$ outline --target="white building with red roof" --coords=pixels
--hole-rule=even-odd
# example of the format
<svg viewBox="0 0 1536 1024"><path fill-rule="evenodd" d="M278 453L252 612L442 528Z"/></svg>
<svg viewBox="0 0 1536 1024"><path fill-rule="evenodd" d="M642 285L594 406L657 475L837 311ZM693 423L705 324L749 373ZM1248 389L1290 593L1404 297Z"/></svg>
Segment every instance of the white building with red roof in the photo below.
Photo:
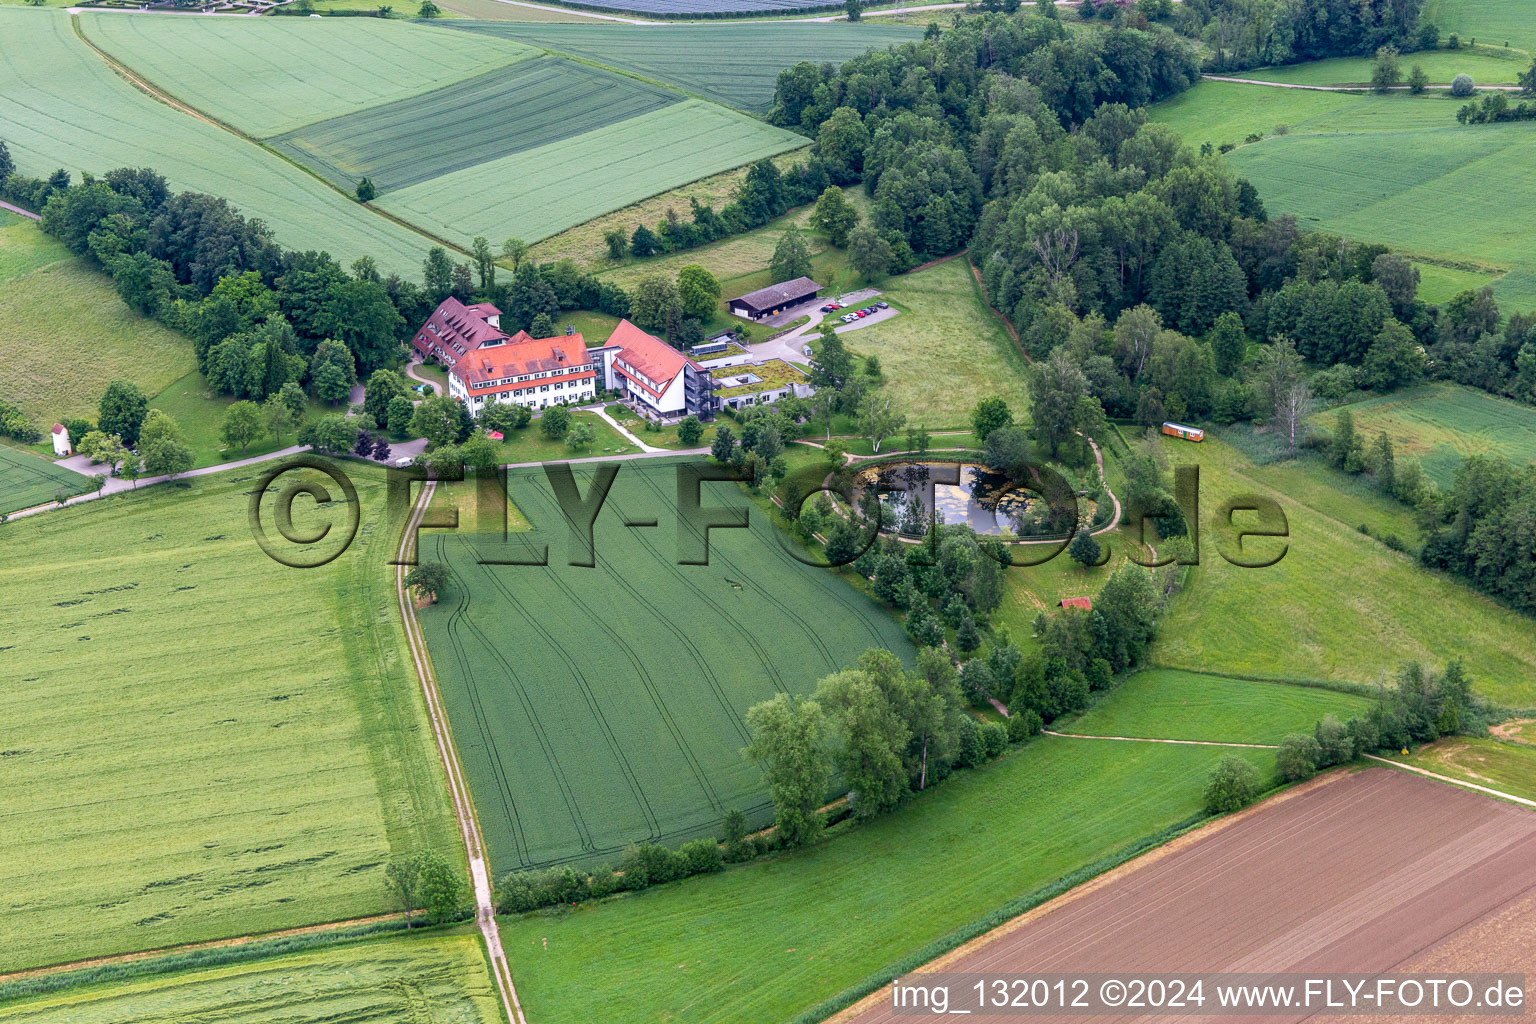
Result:
<svg viewBox="0 0 1536 1024"><path fill-rule="evenodd" d="M510 336L500 329L501 311L491 303L464 304L456 298L450 296L438 306L412 339L412 347L425 360L437 362L447 367L453 367L461 360L482 348L491 348L517 341L532 340L528 334L522 331Z"/></svg>
<svg viewBox="0 0 1536 1024"><path fill-rule="evenodd" d="M449 394L477 414L492 402L519 404L537 409L555 405L591 401L596 395L600 367L588 350L580 333L535 340L523 332L491 345L483 344L463 355L448 370Z"/></svg>
<svg viewBox="0 0 1536 1024"><path fill-rule="evenodd" d="M663 341L652 336L625 319L615 329L606 346L593 351L602 358L607 389L619 391L626 402L640 413L660 419L679 419L691 414L707 420L712 417L716 407L710 375L695 361Z"/></svg>

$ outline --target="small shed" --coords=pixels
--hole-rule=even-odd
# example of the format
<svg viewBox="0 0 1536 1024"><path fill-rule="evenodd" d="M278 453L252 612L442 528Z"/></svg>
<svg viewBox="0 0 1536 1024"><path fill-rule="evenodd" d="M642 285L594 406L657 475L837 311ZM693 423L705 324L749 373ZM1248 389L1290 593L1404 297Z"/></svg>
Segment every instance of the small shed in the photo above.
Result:
<svg viewBox="0 0 1536 1024"><path fill-rule="evenodd" d="M1090 611L1092 606L1090 597L1068 597L1062 599L1058 602L1058 606L1062 608L1079 609L1085 611Z"/></svg>
<svg viewBox="0 0 1536 1024"><path fill-rule="evenodd" d="M55 454L59 457L64 457L72 454L71 440L67 428L56 422L52 428L52 442Z"/></svg>
<svg viewBox="0 0 1536 1024"><path fill-rule="evenodd" d="M822 286L806 276L767 287L730 300L727 306L733 315L755 320L780 312L787 308L814 299Z"/></svg>
<svg viewBox="0 0 1536 1024"><path fill-rule="evenodd" d="M1165 435L1200 443L1204 440L1205 433L1202 429L1183 425L1172 422L1165 422L1162 426L1161 432Z"/></svg>

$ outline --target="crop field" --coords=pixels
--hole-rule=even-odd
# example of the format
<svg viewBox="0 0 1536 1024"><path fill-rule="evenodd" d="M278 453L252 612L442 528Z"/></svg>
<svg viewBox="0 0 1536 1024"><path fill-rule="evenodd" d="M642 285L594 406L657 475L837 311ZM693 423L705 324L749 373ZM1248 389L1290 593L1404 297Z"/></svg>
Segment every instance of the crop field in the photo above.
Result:
<svg viewBox="0 0 1536 1024"><path fill-rule="evenodd" d="M571 137L467 168L380 197L377 205L440 236L465 242L475 235L540 239L615 208L632 203L682 183L805 145L804 138L708 102L689 100Z"/></svg>
<svg viewBox="0 0 1536 1024"><path fill-rule="evenodd" d="M448 36L432 26L378 18L254 18L123 17L115 11L81 14L81 29L90 41L167 93L255 137L268 137L336 116L439 89L536 55L537 51L502 38Z"/></svg>
<svg viewBox="0 0 1536 1024"><path fill-rule="evenodd" d="M62 11L0 8L0 33L7 41L7 60L0 64L0 123L20 173L45 176L57 168L98 173L121 166L151 166L166 176L174 188L221 195L248 215L263 218L280 242L293 249L326 249L344 264L361 255L373 255L382 270L417 275L429 240L365 209L289 164L214 126L153 100L123 80L71 32L69 16Z"/></svg>
<svg viewBox="0 0 1536 1024"><path fill-rule="evenodd" d="M86 490L87 478L78 473L56 466L44 457L0 445L0 513L8 513L53 501L60 490L72 495Z"/></svg>
<svg viewBox="0 0 1536 1024"><path fill-rule="evenodd" d="M1351 694L1272 682L1259 682L1174 670L1148 670L1137 674L1117 685L1112 699L1099 704L1068 724L1053 724L1052 729L1077 734L1276 744L1289 732L1311 732L1316 721L1331 713L1342 721L1369 708L1371 701Z"/></svg>
<svg viewBox="0 0 1536 1024"><path fill-rule="evenodd" d="M1536 460L1536 409L1473 389L1448 383L1438 383L1365 400L1349 406L1357 428L1372 438L1378 432L1387 431L1399 453L1406 452L1419 459L1426 474L1439 486L1449 487L1464 457L1477 454L1496 456L1520 464ZM1332 413L1320 413L1313 419L1325 428L1332 425Z"/></svg>
<svg viewBox="0 0 1536 1024"><path fill-rule="evenodd" d="M742 808L758 826L772 818L759 770L739 755L749 738L742 717L749 706L782 690L802 694L873 646L912 654L895 618L827 572L803 565L787 554L758 510L751 515L752 529L711 531L708 566L681 566L675 538L676 462L623 465L596 526L597 568L570 567L563 519L541 468L510 471L511 497L536 530L531 540L549 544L549 568L475 564L504 546L487 535L426 535L422 556L448 563L456 582L438 605L422 612L422 623L497 871L558 861L616 862L625 843L650 839L672 844L716 832L726 811ZM703 503L750 510L750 503L731 483L704 486ZM626 528L623 519L660 519L661 530ZM528 557L515 533L505 557ZM593 471L578 465L576 476L585 493Z"/></svg>
<svg viewBox="0 0 1536 1024"><path fill-rule="evenodd" d="M1506 273L1493 287L1505 313L1536 308L1536 208L1508 200L1536 188L1536 136L1523 123L1460 127L1453 119L1458 102L1447 97L1374 96L1312 92L1207 81L1153 111L1191 142L1241 142L1248 132L1271 133L1278 122L1288 124L1288 133L1237 148L1226 157L1235 170L1256 185L1270 213L1295 213L1302 225L1384 243L1414 257Z"/></svg>
<svg viewBox="0 0 1536 1024"><path fill-rule="evenodd" d="M1372 684L1389 679L1410 659L1437 666L1461 656L1478 692L1516 708L1536 704L1536 633L1528 618L1507 610L1449 578L1422 570L1410 556L1393 551L1355 528L1373 517L1373 499L1336 490L1325 500L1287 488L1288 477L1270 475L1268 467L1251 465L1235 450L1210 434L1202 445L1166 446L1174 463L1199 463L1203 525L1202 560L1165 614L1150 657L1153 664L1242 677L1338 681ZM1216 554L1217 531L1212 518L1227 499L1251 493L1277 500L1288 520L1288 540L1248 540L1245 550L1271 556L1286 544L1284 557L1272 567L1250 569L1233 566Z"/></svg>
<svg viewBox="0 0 1536 1024"><path fill-rule="evenodd" d="M1060 901L1039 916L946 964L944 971L993 973L1094 971L1115 963L1128 972L1215 971L1299 972L1318 968L1367 974L1401 970L1405 959L1430 955L1516 906L1527 905L1536 877L1536 814L1474 794L1381 767L1342 776L1262 807L1246 818L1198 835L1075 898ZM1531 951L1507 928L1486 930L1487 943L1456 963L1529 963ZM893 1014L887 989L846 1020L866 1024L908 1019ZM965 1008L951 1001L950 1013Z"/></svg>
<svg viewBox="0 0 1536 1024"><path fill-rule="evenodd" d="M254 469L200 477L181 487L148 487L6 524L0 586L13 604L0 652L0 733L7 797L0 814L0 879L10 937L0 950L0 973L71 960L356 917L388 909L380 874L387 859L429 847L458 860L456 837L419 690L407 660L387 564L395 539L386 518L382 474L346 465L360 495L360 528L351 549L321 569L292 569L267 558L252 540L247 511ZM308 511L300 501L294 515L300 531L339 518L342 508Z"/></svg>
<svg viewBox="0 0 1536 1024"><path fill-rule="evenodd" d="M1530 799L1536 799L1536 745L1507 742L1481 737L1452 736L1423 747L1406 757L1392 758L1441 774Z"/></svg>
<svg viewBox="0 0 1536 1024"><path fill-rule="evenodd" d="M981 297L964 257L886 281L882 297L905 312L885 322L839 335L848 349L861 356L878 355L887 390L897 408L906 414L909 423L937 428L966 426L971 409L984 397L1001 396L1017 411L1027 408L1023 355Z"/></svg>
<svg viewBox="0 0 1536 1024"><path fill-rule="evenodd" d="M555 142L676 103L685 97L676 92L569 60L546 58L521 62L414 97L331 118L276 137L268 141L350 192L364 175L371 178L380 193L417 184L474 165Z"/></svg>
<svg viewBox="0 0 1536 1024"><path fill-rule="evenodd" d="M8 214L0 224L0 399L16 404L41 430L66 417L94 416L101 395L110 380L130 379L151 395L196 366L190 339L132 311L121 301L109 279L72 254L33 223ZM57 350L38 343L38 326L45 324L62 338L89 339L91 373L81 373L77 362L60 358Z"/></svg>
<svg viewBox="0 0 1536 1024"><path fill-rule="evenodd" d="M505 3L494 0L450 0L438 5L450 12L469 19L495 21L522 22L548 22L590 24L598 20L589 14L582 14L572 9L560 9L553 7L536 7Z"/></svg>
<svg viewBox="0 0 1536 1024"><path fill-rule="evenodd" d="M163 1021L217 1021L221 1024L266 1024L273 1021L345 1021L351 1024L394 1024L405 1021L428 1021L443 1024L497 1024L503 1017L478 938L472 931L391 936L224 966L189 970L106 985L88 986L6 1005L5 1018L17 1024L146 1024Z"/></svg>
<svg viewBox="0 0 1536 1024"><path fill-rule="evenodd" d="M575 56L673 85L690 93L756 113L768 112L779 72L801 60L836 64L867 51L922 38L922 27L888 24L778 22L637 26L617 24L551 25L461 22L443 23L447 27L507 38Z"/></svg>
<svg viewBox="0 0 1536 1024"><path fill-rule="evenodd" d="M1405 80L1412 67L1421 66L1433 85L1448 86L1457 74L1466 73L1472 76L1477 84L1515 84L1518 75L1530 67L1531 57L1522 50L1480 45L1475 49L1421 51L1402 55L1401 61ZM1370 84L1375 62L1373 58L1338 58L1237 72L1230 77L1254 80L1311 85Z"/></svg>

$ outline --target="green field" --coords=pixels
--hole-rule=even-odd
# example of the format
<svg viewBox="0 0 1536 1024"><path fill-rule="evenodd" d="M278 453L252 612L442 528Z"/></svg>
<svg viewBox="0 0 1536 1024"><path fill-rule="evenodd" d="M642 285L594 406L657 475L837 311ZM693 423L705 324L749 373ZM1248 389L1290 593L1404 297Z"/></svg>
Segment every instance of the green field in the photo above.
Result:
<svg viewBox="0 0 1536 1024"><path fill-rule="evenodd" d="M1235 170L1256 185L1270 213L1296 213L1301 226L1387 244L1413 257L1503 275L1493 286L1504 312L1536 308L1536 207L1509 199L1536 190L1536 135L1523 123L1460 127L1453 118L1459 102L1446 96L1383 96L1291 90L1220 82L1205 82L1154 109L1154 116L1178 129L1188 142L1241 143L1249 133L1273 133L1277 124L1288 125L1287 135L1271 134L1260 143L1240 146L1226 157Z"/></svg>
<svg viewBox="0 0 1536 1024"><path fill-rule="evenodd" d="M1521 464L1536 460L1536 409L1469 388L1448 383L1437 383L1373 398L1349 406L1357 428L1371 437L1383 430L1389 434L1397 451L1418 457L1427 475L1438 485L1448 488L1464 458L1471 455L1490 455ZM1317 413L1313 421L1324 427L1332 427L1334 413Z"/></svg>
<svg viewBox="0 0 1536 1024"><path fill-rule="evenodd" d="M1477 84L1515 84L1518 75L1530 67L1531 57L1522 50L1481 45L1476 49L1421 51L1402 55L1401 62L1405 80L1412 67L1420 66L1434 85L1446 86L1460 73L1470 74ZM1245 79L1311 85L1369 84L1375 64L1374 58L1358 57L1329 59L1279 67L1260 68L1236 73L1231 76Z"/></svg>
<svg viewBox="0 0 1536 1024"><path fill-rule="evenodd" d="M682 101L680 93L571 61L547 57L490 72L421 95L315 123L268 141L349 191L366 175L381 192L418 184L441 175L568 138Z"/></svg>
<svg viewBox="0 0 1536 1024"><path fill-rule="evenodd" d="M699 1019L724 1024L784 1021L947 933L1131 843L1199 812L1204 775L1225 751L1201 747L1044 738L981 770L960 773L903 808L808 849L556 916L535 915L503 921L502 938L524 1007L541 1024L585 1024L590 1021ZM1272 773L1272 751L1243 750L1265 779Z"/></svg>
<svg viewBox="0 0 1536 1024"><path fill-rule="evenodd" d="M88 479L80 474L57 466L43 457L0 445L0 513L8 513L53 501L61 491L71 495L85 491Z"/></svg>
<svg viewBox="0 0 1536 1024"><path fill-rule="evenodd" d="M496 1024L504 1019L477 935L468 931L385 937L226 966L196 969L120 983L89 986L7 1005L1 1013L16 1024L140 1024L167 1021L218 1021L222 1024L266 1024L277 1021L344 1021L350 1024L394 1024L413 1020L441 1024Z"/></svg>
<svg viewBox="0 0 1536 1024"><path fill-rule="evenodd" d="M1175 670L1150 670L1136 674L1118 685L1110 698L1071 722L1052 724L1054 730L1080 734L1276 744L1289 732L1310 732L1313 723L1330 713L1343 720L1367 710L1371 702L1363 697L1321 689L1270 682L1256 682Z"/></svg>
<svg viewBox="0 0 1536 1024"><path fill-rule="evenodd" d="M150 399L150 407L165 411L180 425L194 454L194 469L264 454L297 444L297 429L289 429L280 440L267 432L249 443L244 454L238 446L226 444L222 436L223 417L235 398L214 392L204 376L194 370L165 387ZM308 400L307 418L313 419L323 414L344 410L344 406L331 406L312 396Z"/></svg>
<svg viewBox="0 0 1536 1024"><path fill-rule="evenodd" d="M846 332L840 336L848 350L860 355L878 355L888 391L897 407L906 414L910 423L933 427L964 427L975 404L984 397L1002 396L1020 417L1027 407L1023 355L981 297L964 257L886 281L882 297L903 310L901 315L869 327Z"/></svg>
<svg viewBox="0 0 1536 1024"><path fill-rule="evenodd" d="M1524 745L1490 739L1457 736L1445 738L1422 748L1408 756L1393 758L1435 772L1530 799L1536 799L1536 746Z"/></svg>
<svg viewBox="0 0 1536 1024"><path fill-rule="evenodd" d="M1515 47L1536 53L1536 21L1532 20L1530 7L1526 0L1427 0L1421 17L1440 26L1442 40L1446 40L1451 32L1460 33L1464 45L1476 38L1480 43L1498 45L1508 41Z"/></svg>
<svg viewBox="0 0 1536 1024"><path fill-rule="evenodd" d="M0 221L0 398L17 406L43 431L62 418L85 416L94 419L101 393L110 379L132 380L150 395L195 368L191 340L129 310L108 280L31 222L7 214L9 221ZM63 358L57 348L39 343L43 328L61 338L88 340L89 372L82 372L79 360Z"/></svg>
<svg viewBox="0 0 1536 1024"><path fill-rule="evenodd" d="M467 168L380 197L376 205L441 236L467 243L473 235L501 238L516 236L533 241L690 180L805 145L804 138L710 103L689 100L568 138Z"/></svg>
<svg viewBox="0 0 1536 1024"><path fill-rule="evenodd" d="M1164 616L1151 656L1153 664L1245 677L1327 680L1372 684L1389 679L1410 659L1436 666L1461 656L1478 692L1516 708L1536 704L1536 632L1530 619L1503 608L1447 577L1423 571L1409 555L1395 552L1355 528L1384 514L1376 506L1395 503L1383 496L1347 492L1316 484L1316 493L1295 489L1293 478L1253 465L1219 440L1219 432L1200 445L1166 446L1176 463L1199 463L1204 528L1202 562ZM1217 555L1213 518L1226 500L1251 493L1274 498L1287 515L1289 541L1249 540L1251 550L1272 553L1287 543L1285 556L1271 568L1236 568Z"/></svg>
<svg viewBox="0 0 1536 1024"><path fill-rule="evenodd" d="M271 136L342 114L428 92L535 55L531 48L490 36L463 39L422 24L374 18L254 18L124 17L118 12L84 13L80 19L86 38L148 81L197 109L257 137Z"/></svg>
<svg viewBox="0 0 1536 1024"><path fill-rule="evenodd" d="M597 568L569 567L566 530L542 469L511 470L511 496L536 529L533 541L549 543L550 567L475 564L503 547L485 536L425 535L422 557L446 561L454 575L454 587L420 617L497 871L557 861L617 862L625 843L650 839L672 844L716 832L726 811L742 808L757 825L772 817L759 770L738 753L749 739L742 718L748 707L781 689L802 694L873 646L911 654L896 619L825 571L800 564L782 549L759 509L751 512L751 530L713 530L708 566L677 566L676 462L623 464L596 527ZM704 504L752 509L746 497L731 483L703 486ZM620 518L658 518L660 529L626 528ZM526 557L516 536L506 545L507 557ZM576 477L586 494L592 470L578 465Z"/></svg>
<svg viewBox="0 0 1536 1024"><path fill-rule="evenodd" d="M45 175L62 166L77 176L83 171L98 173L121 166L150 166L165 175L175 189L199 191L224 197L245 214L263 219L283 244L294 249L326 249L344 265L360 255L373 255L382 270L417 275L429 240L345 198L292 165L220 129L152 99L128 84L72 33L69 16L60 10L0 8L0 33L7 41L7 59L0 63L0 124L21 174Z"/></svg>
<svg viewBox="0 0 1536 1024"><path fill-rule="evenodd" d="M769 110L778 73L799 61L839 63L867 51L921 38L923 27L886 24L772 22L646 26L615 24L520 24L464 21L444 24L448 27L520 41L670 84L702 97L761 114Z"/></svg>
<svg viewBox="0 0 1536 1024"><path fill-rule="evenodd" d="M255 469L195 478L183 488L159 485L6 524L0 586L14 604L0 652L0 737L7 797L0 815L0 891L7 893L7 940L0 952L0 971L360 916L388 910L380 873L389 857L429 846L462 863L419 690L409 666L387 563L396 539L386 519L382 473L347 463L360 495L361 526L350 550L321 569L288 568L266 557L252 539L247 510ZM308 510L301 500L294 515L300 530L341 517Z"/></svg>

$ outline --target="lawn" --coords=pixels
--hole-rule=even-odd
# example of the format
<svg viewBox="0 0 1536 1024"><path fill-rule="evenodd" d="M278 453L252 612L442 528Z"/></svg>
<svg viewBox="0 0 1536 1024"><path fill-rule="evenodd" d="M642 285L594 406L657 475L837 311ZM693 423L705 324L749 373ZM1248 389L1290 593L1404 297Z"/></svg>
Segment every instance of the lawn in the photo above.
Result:
<svg viewBox="0 0 1536 1024"><path fill-rule="evenodd" d="M86 38L145 79L184 102L255 137L268 137L319 121L426 93L537 55L537 50L494 36L451 37L435 27L406 21L372 18L246 18L124 17L118 12L86 12L79 22ZM451 49L453 60L442 59Z"/></svg>
<svg viewBox="0 0 1536 1024"><path fill-rule="evenodd" d="M678 439L678 429L675 425L665 426L658 430L647 430L646 423L655 423L644 419L620 403L612 403L604 409L608 414L650 446L678 450L691 448L708 447L713 441L718 428L722 424L735 426L722 417L703 425L703 432L699 441L692 445L685 445Z"/></svg>
<svg viewBox="0 0 1536 1024"><path fill-rule="evenodd" d="M546 58L525 61L419 95L331 118L273 138L270 142L349 192L363 176L369 177L381 193L425 182L439 176L578 135L682 101L682 94L572 61Z"/></svg>
<svg viewBox="0 0 1536 1024"><path fill-rule="evenodd" d="M878 355L885 383L883 387L909 422L934 429L967 426L972 408L984 397L1001 396L1017 411L1027 407L1024 357L981 297L964 257L886 281L883 298L903 311L901 315L875 325L839 335L847 348L858 355Z"/></svg>
<svg viewBox="0 0 1536 1024"><path fill-rule="evenodd" d="M688 100L568 138L479 164L382 196L376 205L434 233L466 243L474 235L501 238L516 236L533 241L692 180L805 145L804 138L710 103Z"/></svg>
<svg viewBox="0 0 1536 1024"><path fill-rule="evenodd" d="M396 1024L403 1021L451 1022L455 1024L497 1024L504 1019L477 935L467 928L455 932L389 936L218 967L193 969L117 983L88 986L14 1003L4 1008L5 1019L19 1024L145 1024L162 1021L219 1021L223 1024L264 1024L275 1021L346 1021L350 1024Z"/></svg>
<svg viewBox="0 0 1536 1024"><path fill-rule="evenodd" d="M1008 902L1199 812L1204 775L1224 752L1200 747L1043 738L982 769L958 774L905 807L808 849L557 915L534 915L503 921L501 936L529 1018L547 1024L613 1020L785 1021L887 965ZM1274 761L1269 750L1238 751L1267 777Z"/></svg>
<svg viewBox="0 0 1536 1024"><path fill-rule="evenodd" d="M1536 704L1536 633L1530 619L1507 610L1449 578L1421 569L1409 555L1397 553L1355 528L1377 516L1376 504L1390 499L1328 489L1325 500L1295 487L1291 477L1251 463L1210 433L1203 445L1166 446L1175 463L1199 463L1201 487L1202 561L1164 616L1151 657L1154 664L1243 677L1340 681L1370 684L1389 679L1410 659L1438 667L1453 657L1463 658L1477 690L1499 702L1519 707ZM1285 556L1273 567L1248 569L1231 565L1217 554L1218 533L1214 518L1228 499L1253 493L1276 500L1288 518L1289 540L1249 540L1246 550L1271 556L1286 544Z"/></svg>
<svg viewBox="0 0 1536 1024"><path fill-rule="evenodd" d="M1437 383L1372 398L1349 406L1357 428L1371 439L1380 431L1387 431L1397 452L1418 458L1427 476L1441 487L1449 487L1464 458L1471 455L1495 456L1520 464L1536 460L1536 409L1468 387L1447 383ZM1325 412L1313 417L1320 425L1331 428L1335 413Z"/></svg>
<svg viewBox="0 0 1536 1024"><path fill-rule="evenodd" d="M1331 713L1342 721L1366 711L1372 703L1363 697L1328 690L1271 682L1257 682L1175 670L1156 669L1138 673L1115 686L1111 697L1072 721L1053 723L1052 729L1077 734L1276 744L1288 733L1303 732L1310 734L1316 721Z"/></svg>
<svg viewBox="0 0 1536 1024"><path fill-rule="evenodd" d="M243 454L238 446L226 445L221 434L224 415L236 399L215 393L201 373L194 370L169 385L151 398L149 406L165 411L180 425L193 451L195 469L272 452L297 443L297 428L292 429L279 439L266 432L249 444ZM305 418L312 419L325 414L345 410L345 406L331 406L311 396Z"/></svg>
<svg viewBox="0 0 1536 1024"><path fill-rule="evenodd" d="M1505 313L1536 308L1536 208L1509 199L1536 189L1536 136L1524 123L1461 127L1453 118L1460 101L1444 96L1384 96L1314 92L1206 81L1181 96L1156 107L1153 115L1173 125L1191 144L1241 142L1250 133L1272 133L1277 124L1286 123L1289 132L1237 148L1226 157L1236 171L1255 184L1271 214L1295 213L1303 226L1387 244L1418 259L1501 276L1493 286Z"/></svg>
<svg viewBox="0 0 1536 1024"><path fill-rule="evenodd" d="M46 458L10 447L0 445L0 515L53 501L59 493L73 495L87 490L88 477L55 465Z"/></svg>
<svg viewBox="0 0 1536 1024"><path fill-rule="evenodd" d="M836 64L867 51L922 38L924 27L892 24L806 23L774 22L637 26L613 23L578 25L457 22L448 27L510 39L597 62L613 68L670 84L693 94L755 113L769 111L778 74L798 61Z"/></svg>
<svg viewBox="0 0 1536 1024"><path fill-rule="evenodd" d="M703 486L704 505L749 509L751 530L712 530L708 566L679 565L676 462L650 460L622 465L595 530L596 568L570 567L566 529L543 471L511 470L510 497L536 529L502 544L485 535L427 534L421 557L448 563L455 582L437 605L422 612L422 624L496 870L567 861L617 863L626 843L653 839L672 845L715 832L727 811L741 808L757 826L772 818L760 771L738 753L749 737L742 718L748 707L783 690L802 694L873 646L913 655L898 623L880 607L825 571L801 564L783 549L760 511L732 483ZM526 543L548 544L549 566L478 565L477 558L526 558ZM624 526L625 520L659 519L659 530ZM576 477L585 494L592 467L577 466Z"/></svg>
<svg viewBox="0 0 1536 1024"><path fill-rule="evenodd" d="M588 449L572 449L564 438L551 439L542 432L539 419L535 418L527 428L511 432L499 447L499 461L504 464L555 461L615 454L631 454L640 450L599 417L587 412L572 412L571 424L587 422L594 427L594 442Z"/></svg>
<svg viewBox="0 0 1536 1024"><path fill-rule="evenodd" d="M1400 59L1405 80L1414 65L1421 67L1434 85L1448 86L1458 73L1470 74L1478 84L1515 84L1518 75L1530 67L1531 57L1522 50L1480 45L1474 50L1466 46L1456 51L1445 49L1404 54ZM1370 83L1375 63L1374 58L1359 57L1330 59L1277 67L1260 68L1236 73L1230 77L1308 85L1357 85Z"/></svg>
<svg viewBox="0 0 1536 1024"><path fill-rule="evenodd" d="M1394 756L1393 759L1487 787L1497 789L1530 799L1536 799L1536 746L1524 745L1490 739L1457 736L1448 737L1423 747L1406 757Z"/></svg>
<svg viewBox="0 0 1536 1024"><path fill-rule="evenodd" d="M361 255L372 255L383 271L417 275L430 240L356 204L287 162L216 127L150 98L122 79L71 30L70 16L61 10L0 8L0 36L7 40L7 60L0 64L0 123L20 173L43 176L62 166L76 175L127 166L150 166L165 176L174 188L220 195L248 216L264 219L279 241L292 249L326 249L344 265ZM103 14L129 22L140 19Z"/></svg>
<svg viewBox="0 0 1536 1024"><path fill-rule="evenodd" d="M6 524L0 585L14 606L0 653L0 750L5 750L6 803L0 811L0 890L7 893L8 940L0 951L0 973L41 965L374 914L388 909L380 870L390 857L430 847L463 864L419 688L409 667L387 564L397 537L386 519L382 473L347 463L359 494L361 524L352 548L322 568L303 570L273 562L253 543L247 509L256 469L199 477L182 487L158 485ZM334 518L299 500L293 518L301 532Z"/></svg>
<svg viewBox="0 0 1536 1024"><path fill-rule="evenodd" d="M41 231L34 222L7 215L8 220L0 221L0 398L17 406L43 431L62 418L85 416L94 419L100 397L109 380L129 379L150 395L193 369L195 360L189 339L129 310L109 280ZM42 332L78 343L88 342L88 359L64 358L57 348L38 344Z"/></svg>

